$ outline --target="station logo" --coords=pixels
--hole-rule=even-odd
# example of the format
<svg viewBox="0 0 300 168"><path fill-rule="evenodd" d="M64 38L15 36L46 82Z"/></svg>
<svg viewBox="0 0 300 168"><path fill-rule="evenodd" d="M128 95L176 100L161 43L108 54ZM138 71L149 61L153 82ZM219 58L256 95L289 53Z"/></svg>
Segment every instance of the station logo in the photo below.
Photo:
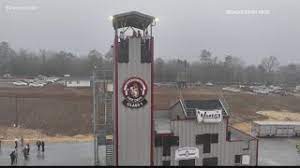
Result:
<svg viewBox="0 0 300 168"><path fill-rule="evenodd" d="M133 78L130 78L124 83L122 88L123 92L123 94L125 98L122 103L126 106L130 108L139 108L143 106L147 103L147 99L146 101L145 97L147 93L147 87L145 82L140 78L136 77L131 77Z"/></svg>

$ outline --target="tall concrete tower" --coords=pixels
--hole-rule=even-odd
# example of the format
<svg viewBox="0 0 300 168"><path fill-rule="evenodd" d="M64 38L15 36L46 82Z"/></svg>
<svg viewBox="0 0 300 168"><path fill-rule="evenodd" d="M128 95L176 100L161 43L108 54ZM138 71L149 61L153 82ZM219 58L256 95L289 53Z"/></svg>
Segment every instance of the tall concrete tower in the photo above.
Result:
<svg viewBox="0 0 300 168"><path fill-rule="evenodd" d="M113 27L115 31L114 50L114 101L113 101L114 134L113 138L114 142L114 159L115 165L151 165L153 162L153 98L153 45L152 28L154 21L154 17L137 12L134 11L113 16Z"/></svg>

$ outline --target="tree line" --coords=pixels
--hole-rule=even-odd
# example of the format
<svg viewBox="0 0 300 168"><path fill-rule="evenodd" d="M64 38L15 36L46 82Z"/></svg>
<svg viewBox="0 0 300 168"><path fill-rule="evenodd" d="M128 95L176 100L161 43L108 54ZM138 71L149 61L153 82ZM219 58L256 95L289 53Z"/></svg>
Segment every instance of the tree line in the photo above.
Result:
<svg viewBox="0 0 300 168"><path fill-rule="evenodd" d="M16 51L10 47L7 42L0 42L0 74L4 74L8 73L15 76L35 76L39 74L49 76L62 76L65 74L70 74L73 76L91 76L92 72L95 67L100 68L110 68L112 64L112 55L110 51L104 55L96 50L91 50L87 55L83 56L77 56L70 52L62 51L57 52L53 51L40 50L40 51L36 53L23 49Z"/></svg>
<svg viewBox="0 0 300 168"><path fill-rule="evenodd" d="M197 61L189 62L185 60L178 59L166 60L159 58L155 59L155 79L157 82L180 81L184 80L188 82L198 82L206 83L206 82L230 84L256 83L269 85L272 84L286 84L295 85L300 83L300 65L295 64L281 65L277 58L274 56L268 56L262 59L259 65L248 65L246 66L244 61L238 57L230 55L226 55L224 60L222 60L215 56L213 56L211 52L207 50L202 50L199 56Z"/></svg>
<svg viewBox="0 0 300 168"><path fill-rule="evenodd" d="M202 50L197 61L189 61L181 59L177 59L165 60L161 58L156 58L154 63L155 82L174 82L180 80L184 80L188 82L197 82L199 81L203 83L207 82L218 83L250 83L273 84L285 83L286 84L300 84L300 65L296 64L282 65L275 56L268 56L262 59L259 65L245 65L244 61L238 57L226 54L225 59L220 59L207 50ZM104 55L96 50L92 50L84 56L77 56L70 52L62 51L57 52L42 50L36 53L23 49L16 51L10 47L7 42L0 42L0 74L8 73L17 76L33 76L41 74L48 76L62 76L65 74L70 74L73 76L90 76L95 67L102 69L112 69L112 49Z"/></svg>

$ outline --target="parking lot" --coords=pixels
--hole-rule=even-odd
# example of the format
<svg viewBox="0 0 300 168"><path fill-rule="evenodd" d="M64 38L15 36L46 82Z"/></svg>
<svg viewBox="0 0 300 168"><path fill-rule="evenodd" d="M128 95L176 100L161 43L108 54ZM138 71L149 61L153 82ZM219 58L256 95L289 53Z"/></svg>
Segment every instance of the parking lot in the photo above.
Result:
<svg viewBox="0 0 300 168"><path fill-rule="evenodd" d="M259 140L259 165L264 166L277 165L275 166L286 165L293 166L300 165L300 153L298 153L296 148L296 144L300 143L300 138L265 138Z"/></svg>
<svg viewBox="0 0 300 168"><path fill-rule="evenodd" d="M36 146L31 145L30 159L26 161L24 160L22 155L20 153L19 156L18 165L93 165L93 142L88 142L86 143L51 143L46 144L46 150L45 154L36 151ZM293 166L300 165L300 155L296 149L296 144L300 142L300 138L267 138L265 139L260 139L259 146L259 162L258 162L260 166L273 166L286 165ZM0 166L9 165L10 160L9 155L13 147L13 144L9 145L4 145L0 151ZM103 166L105 162L105 148L103 145L100 149L100 160Z"/></svg>

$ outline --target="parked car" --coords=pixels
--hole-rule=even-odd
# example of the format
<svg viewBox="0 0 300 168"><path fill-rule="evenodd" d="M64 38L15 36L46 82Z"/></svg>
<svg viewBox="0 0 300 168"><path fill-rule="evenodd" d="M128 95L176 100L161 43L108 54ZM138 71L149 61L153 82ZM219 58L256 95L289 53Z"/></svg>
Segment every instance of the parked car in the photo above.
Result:
<svg viewBox="0 0 300 168"><path fill-rule="evenodd" d="M46 84L44 83L40 83L32 82L34 83L30 83L29 86L36 87L42 87Z"/></svg>
<svg viewBox="0 0 300 168"><path fill-rule="evenodd" d="M207 81L206 86L212 86L214 85L210 82L208 82Z"/></svg>
<svg viewBox="0 0 300 168"><path fill-rule="evenodd" d="M21 81L17 81L13 82L14 85L19 86L25 86L29 85L25 82Z"/></svg>
<svg viewBox="0 0 300 168"><path fill-rule="evenodd" d="M68 74L64 74L64 77L70 77L72 75Z"/></svg>
<svg viewBox="0 0 300 168"><path fill-rule="evenodd" d="M53 83L59 80L59 78L55 77L50 77L45 80L48 82Z"/></svg>

